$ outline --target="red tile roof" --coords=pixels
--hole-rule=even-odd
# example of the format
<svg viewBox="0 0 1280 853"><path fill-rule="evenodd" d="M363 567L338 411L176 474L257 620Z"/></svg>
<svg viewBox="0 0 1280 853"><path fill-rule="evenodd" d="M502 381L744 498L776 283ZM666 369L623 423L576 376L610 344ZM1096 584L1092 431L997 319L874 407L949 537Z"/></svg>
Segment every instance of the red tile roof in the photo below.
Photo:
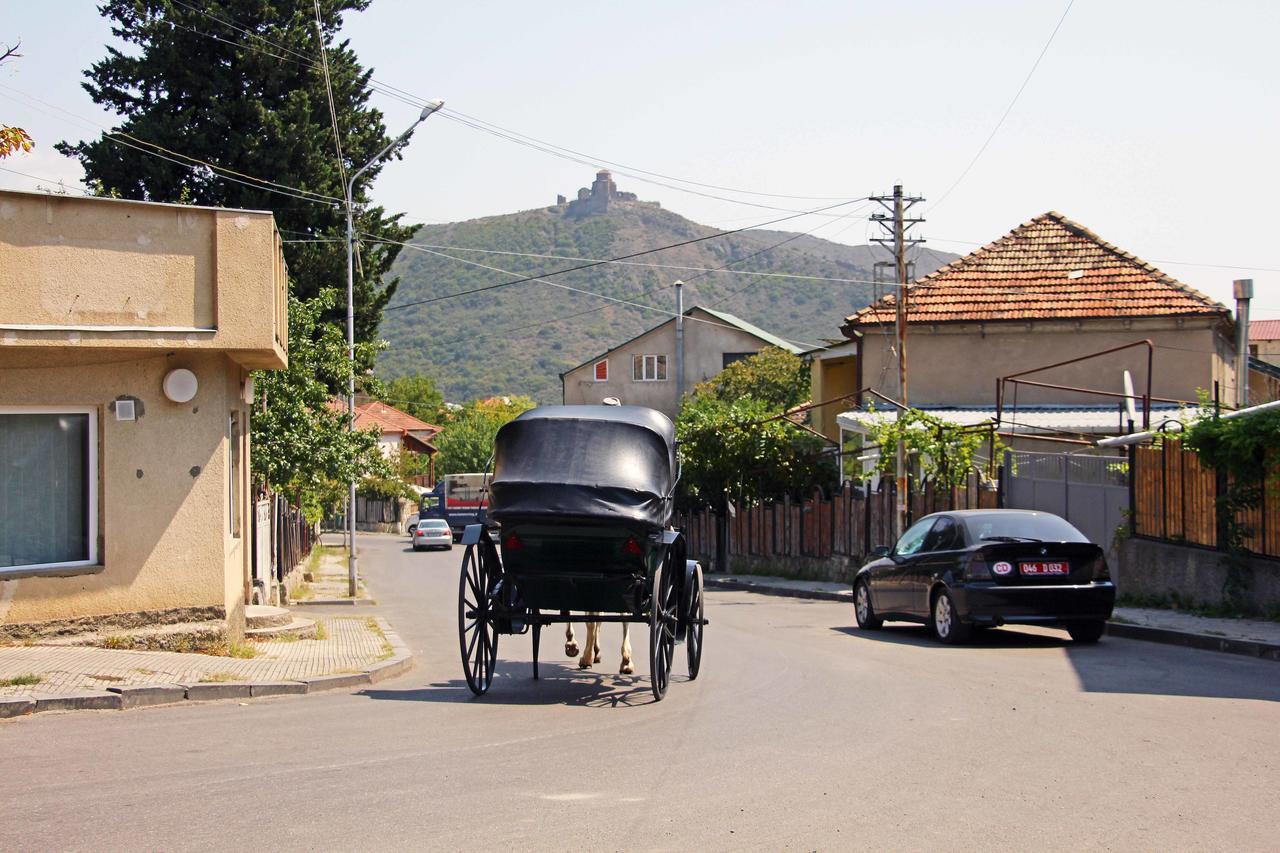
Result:
<svg viewBox="0 0 1280 853"><path fill-rule="evenodd" d="M355 428L363 430L375 425L383 433L402 433L428 431L434 434L441 432L443 428L428 423L384 403L377 401L366 401L355 405ZM328 400L328 406L333 410L340 413L346 413L346 400L337 398Z"/></svg>
<svg viewBox="0 0 1280 853"><path fill-rule="evenodd" d="M1249 323L1249 340L1275 340L1280 339L1280 320L1256 320Z"/></svg>
<svg viewBox="0 0 1280 853"><path fill-rule="evenodd" d="M1227 314L1226 308L1056 212L1048 212L1020 226L1003 237L912 283L907 304L909 323L1081 318L1172 316ZM846 334L861 327L895 322L895 295L891 294L845 319Z"/></svg>

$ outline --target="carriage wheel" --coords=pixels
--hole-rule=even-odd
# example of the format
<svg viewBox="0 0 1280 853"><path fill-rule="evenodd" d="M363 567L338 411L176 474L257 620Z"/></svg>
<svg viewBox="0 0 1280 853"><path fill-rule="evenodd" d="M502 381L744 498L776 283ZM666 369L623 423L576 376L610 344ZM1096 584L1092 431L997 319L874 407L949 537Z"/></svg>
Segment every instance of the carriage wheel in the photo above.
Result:
<svg viewBox="0 0 1280 853"><path fill-rule="evenodd" d="M492 606L488 593L490 578L482 556L475 545L467 546L462 563L459 594L459 631L460 649L465 676L469 688L476 695L483 695L490 688L495 668L498 637Z"/></svg>
<svg viewBox="0 0 1280 853"><path fill-rule="evenodd" d="M704 617L704 586L701 568L698 565L690 582L686 615L688 623L686 639L686 646L689 680L695 680L698 676L703 647Z"/></svg>
<svg viewBox="0 0 1280 853"><path fill-rule="evenodd" d="M651 686L656 700L661 700L665 695L669 683L674 650L679 608L678 594L674 575L668 562L655 571L650 618L650 660Z"/></svg>

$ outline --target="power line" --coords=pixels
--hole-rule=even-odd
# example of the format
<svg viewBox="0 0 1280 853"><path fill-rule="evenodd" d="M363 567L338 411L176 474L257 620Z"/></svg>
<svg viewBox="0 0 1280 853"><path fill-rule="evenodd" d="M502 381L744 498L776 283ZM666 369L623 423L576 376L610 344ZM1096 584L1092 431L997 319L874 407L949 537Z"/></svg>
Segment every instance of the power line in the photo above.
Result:
<svg viewBox="0 0 1280 853"><path fill-rule="evenodd" d="M963 180L985 151L1009 115L1030 81L1053 41L1072 7L1074 0L1068 0L1067 5L1045 44L1006 109L981 146L961 173L936 202L929 209L929 213L941 205Z"/></svg>
<svg viewBox="0 0 1280 853"><path fill-rule="evenodd" d="M456 297L510 286L528 281L590 268L683 246L728 236L751 229L749 226L728 231L724 231L633 253L605 260L597 261L546 273L541 276L528 276L481 287L395 305L386 306L383 312L412 306L432 303ZM825 211L866 199L855 199L827 206L816 211L809 211L775 219L753 227L758 228L817 212ZM386 240L382 241L411 248L416 248L413 244Z"/></svg>

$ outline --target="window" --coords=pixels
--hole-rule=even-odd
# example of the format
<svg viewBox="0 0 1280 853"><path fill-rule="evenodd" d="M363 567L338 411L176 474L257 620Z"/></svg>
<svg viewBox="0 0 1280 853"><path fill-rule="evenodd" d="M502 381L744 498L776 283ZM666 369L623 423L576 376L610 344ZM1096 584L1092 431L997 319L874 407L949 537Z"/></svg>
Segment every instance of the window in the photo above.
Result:
<svg viewBox="0 0 1280 853"><path fill-rule="evenodd" d="M908 529L899 540L892 553L898 556L908 556L913 555L920 551L928 532L936 519L928 518L918 522Z"/></svg>
<svg viewBox="0 0 1280 853"><path fill-rule="evenodd" d="M926 538L922 550L926 552L946 551L957 550L964 547L963 533L960 527L952 518L944 516L938 519L937 523Z"/></svg>
<svg viewBox="0 0 1280 853"><path fill-rule="evenodd" d="M594 381L599 382L603 382L608 381L608 359L603 359L595 363L594 368Z"/></svg>
<svg viewBox="0 0 1280 853"><path fill-rule="evenodd" d="M228 426L229 530L231 536L237 538L241 537L241 527L240 510L241 506L242 456L241 426L239 413L234 412L229 415Z"/></svg>
<svg viewBox="0 0 1280 853"><path fill-rule="evenodd" d="M667 360L665 355L638 355L633 357L633 381L667 381Z"/></svg>
<svg viewBox="0 0 1280 853"><path fill-rule="evenodd" d="M97 524L97 412L86 408L13 408L0 408L0 579L8 570L96 565L98 561Z"/></svg>
<svg viewBox="0 0 1280 853"><path fill-rule="evenodd" d="M726 368L736 362L750 357L756 354L755 352L727 352L722 354L722 368Z"/></svg>

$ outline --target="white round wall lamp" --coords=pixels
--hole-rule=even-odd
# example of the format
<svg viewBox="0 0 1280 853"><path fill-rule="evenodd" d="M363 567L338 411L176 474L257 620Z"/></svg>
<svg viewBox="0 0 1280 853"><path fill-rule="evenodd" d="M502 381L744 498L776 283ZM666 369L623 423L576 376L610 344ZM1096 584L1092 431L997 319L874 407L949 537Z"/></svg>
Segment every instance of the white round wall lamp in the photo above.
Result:
<svg viewBox="0 0 1280 853"><path fill-rule="evenodd" d="M243 401L246 405L251 405L253 402L255 387L254 377L250 376L243 381L242 397Z"/></svg>
<svg viewBox="0 0 1280 853"><path fill-rule="evenodd" d="M163 381L163 392L168 399L176 403L186 403L194 398L198 390L198 382L194 373L189 370L180 368L168 371Z"/></svg>

